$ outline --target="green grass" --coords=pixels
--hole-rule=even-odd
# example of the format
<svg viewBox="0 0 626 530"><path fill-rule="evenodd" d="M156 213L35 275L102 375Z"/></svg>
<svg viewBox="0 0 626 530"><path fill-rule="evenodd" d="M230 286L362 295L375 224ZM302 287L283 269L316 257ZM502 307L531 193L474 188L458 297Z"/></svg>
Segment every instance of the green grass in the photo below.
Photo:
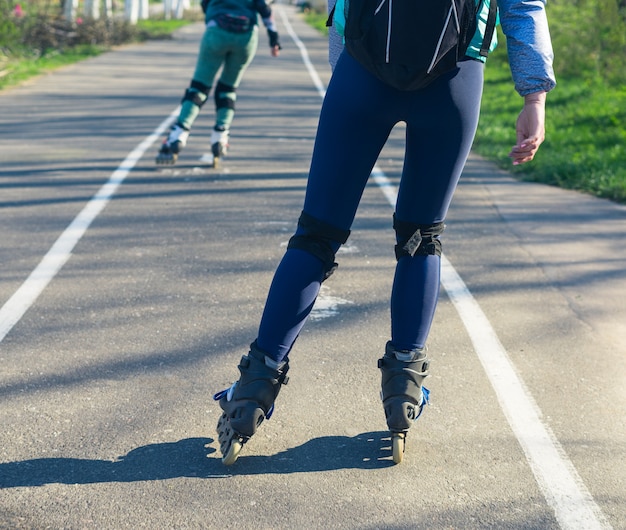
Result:
<svg viewBox="0 0 626 530"><path fill-rule="evenodd" d="M510 171L519 178L580 191L626 204L626 87L611 87L600 81L585 81L574 79L559 79L557 71L558 87L549 94L546 109L546 139L534 160L521 166L513 167L507 154L515 141L515 122L522 105L522 98L514 92L503 47L488 60L486 72L480 123L474 145L475 151Z"/></svg>
<svg viewBox="0 0 626 530"><path fill-rule="evenodd" d="M326 23L328 15L324 13L318 13L314 11L309 11L303 14L305 22L309 25L316 29L321 33L326 36L328 35L328 28L326 27Z"/></svg>
<svg viewBox="0 0 626 530"><path fill-rule="evenodd" d="M137 26L140 36L140 40L157 39L166 39L171 38L172 32L192 22L203 19L200 13L198 16L191 19L172 19L168 20L155 18L138 21Z"/></svg>
<svg viewBox="0 0 626 530"><path fill-rule="evenodd" d="M72 64L89 57L98 55L106 51L106 48L97 46L83 45L68 50L62 53L58 52L50 53L41 57L32 57L24 56L7 58L0 68L2 72L2 77L0 77L0 89L16 85L33 77L66 65Z"/></svg>

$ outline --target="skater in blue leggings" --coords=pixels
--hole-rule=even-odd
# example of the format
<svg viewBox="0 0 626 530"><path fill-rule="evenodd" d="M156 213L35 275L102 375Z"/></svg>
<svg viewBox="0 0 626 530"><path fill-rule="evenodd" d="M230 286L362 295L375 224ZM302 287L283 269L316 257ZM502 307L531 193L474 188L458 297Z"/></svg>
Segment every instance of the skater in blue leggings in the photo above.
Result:
<svg viewBox="0 0 626 530"><path fill-rule="evenodd" d="M230 389L216 394L223 412L217 427L224 464L231 465L261 422L271 415L274 403L289 368L289 354L315 302L323 281L334 272L336 252L347 240L366 183L391 130L399 122L406 122L406 146L404 163L393 220L397 243L395 250L397 262L391 296L391 336L378 363L382 376L383 409L393 439L393 460L400 463L404 449L404 438L411 424L420 415L429 395L421 383L429 373L425 347L439 295L441 243L440 236L450 202L467 158L478 123L484 65L471 46L455 68L422 89L401 91L376 78L345 50L339 55L322 107L302 213L297 228L276 271L268 295L256 340L239 364L240 378ZM555 86L551 65L551 47L542 0L499 0L503 27L525 50L532 49L535 55L519 62L510 57L516 85L525 102L517 122L518 140L510 154L514 164L531 161L544 138L544 116L545 94ZM509 45L509 56L523 51ZM483 29L479 24L477 37Z"/></svg>
<svg viewBox="0 0 626 530"><path fill-rule="evenodd" d="M409 227L410 237L415 231L414 226L432 234L433 244L422 246L429 250L412 257L404 252L398 263L391 300L392 322L392 342L398 349L411 350L424 348L435 307L439 286L439 244L437 236L442 229L448 206L470 149L477 123L483 76L483 63L475 60L461 61L458 72L447 75L422 90L401 92L373 78L345 51L340 57L323 104L313 155L301 222L275 275L260 325L257 346L280 360L286 357L312 307L325 274L333 264L334 254L347 238L362 194L372 169L393 127L400 121L406 121L406 155L395 214L395 226ZM306 250L307 235L323 230L324 225L331 226L337 235L328 238L329 259L322 261L320 257ZM306 227L309 219L321 224L319 229ZM354 85L362 87L357 93L353 89Z"/></svg>

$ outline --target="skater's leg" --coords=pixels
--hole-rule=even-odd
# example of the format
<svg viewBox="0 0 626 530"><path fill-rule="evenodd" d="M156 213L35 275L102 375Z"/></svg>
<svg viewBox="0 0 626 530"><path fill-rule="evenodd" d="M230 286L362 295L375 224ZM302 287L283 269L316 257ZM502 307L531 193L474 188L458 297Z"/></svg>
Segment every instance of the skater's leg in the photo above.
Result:
<svg viewBox="0 0 626 530"><path fill-rule="evenodd" d="M363 190L379 153L396 121L394 107L385 104L395 101L387 86L376 81L372 83L369 75L348 54L343 54L333 74L322 108L307 187L304 209L304 213L340 233L349 233ZM339 236L326 237L322 234L319 238L331 254L326 261L300 246L287 250L275 274L267 299L257 338L259 345L274 359L281 360L290 350L312 308L336 252L343 242ZM311 235L300 224L296 236ZM361 87L357 94L352 89L353 85Z"/></svg>
<svg viewBox="0 0 626 530"><path fill-rule="evenodd" d="M440 244L438 235L431 236L438 244L429 247L429 233L441 231L450 202L470 150L478 122L484 65L471 59L460 63L458 71L443 77L424 90L415 101L412 114L407 120L407 142L405 162L396 207L396 223L405 226L404 234L397 230L397 242L401 250L412 234L406 232L406 227L421 227L423 239L421 247L412 255L406 252L399 252L391 299L392 344L401 351L424 347L431 325L439 293L440 261Z"/></svg>
<svg viewBox="0 0 626 530"><path fill-rule="evenodd" d="M216 113L216 122L211 133L210 143L213 156L213 166L218 167L221 158L226 155L229 146L230 130L230 125L234 116L235 111L236 91L235 87L226 85L222 81L218 81L214 93Z"/></svg>
<svg viewBox="0 0 626 530"><path fill-rule="evenodd" d="M386 420L392 435L393 460L397 463L402 461L406 434L412 422L419 417L428 398L428 391L421 385L428 372L429 361L424 349L436 307L439 291L441 244L439 239L450 202L469 152L477 126L482 86L483 64L476 61L462 61L457 71L443 77L425 89L416 92L412 112L407 118L407 141L405 161L394 218L397 263L391 299L392 339L387 345L385 355L379 361L382 377L381 387Z"/></svg>
<svg viewBox="0 0 626 530"><path fill-rule="evenodd" d="M328 87L319 121L305 198L304 211L316 218L343 229L350 229L366 183L382 149L392 129L402 118L403 102L396 91L373 76L345 51L339 59Z"/></svg>
<svg viewBox="0 0 626 530"><path fill-rule="evenodd" d="M236 86L225 84L221 79L217 84L214 92L215 108L216 115L214 129L217 130L229 130L234 117L237 97Z"/></svg>
<svg viewBox="0 0 626 530"><path fill-rule="evenodd" d="M288 249L277 269L270 289L261 321L257 341L273 358L279 361L286 357L298 336L300 331L312 309L323 281L331 275L337 265L334 261L336 252L349 236L349 230L341 230L309 217L303 212L298 224L298 229L289 242Z"/></svg>
<svg viewBox="0 0 626 530"><path fill-rule="evenodd" d="M243 34L234 34L229 51L224 57L223 68L215 92L216 117L215 126L228 130L234 117L236 97L236 91L250 63L254 57L258 46L258 29L255 25L250 32Z"/></svg>
<svg viewBox="0 0 626 530"><path fill-rule="evenodd" d="M246 70L255 55L258 44L258 29L255 25L251 31L241 34L231 34L231 45L224 58L223 68L214 91L215 109L215 123L211 138L211 143L213 155L217 159L226 154L229 143L229 131L235 114L236 92Z"/></svg>

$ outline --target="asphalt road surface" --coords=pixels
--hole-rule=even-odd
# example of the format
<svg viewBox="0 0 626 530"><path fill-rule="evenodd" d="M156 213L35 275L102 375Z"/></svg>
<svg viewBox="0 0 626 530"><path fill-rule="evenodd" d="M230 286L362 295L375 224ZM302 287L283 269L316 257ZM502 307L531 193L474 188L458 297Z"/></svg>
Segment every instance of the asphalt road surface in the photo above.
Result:
<svg viewBox="0 0 626 530"><path fill-rule="evenodd" d="M431 404L409 435L404 463L393 465L381 404L377 363L389 334L388 302L394 264L391 207L402 164L403 126L394 130L365 193L350 240L338 256L341 268L329 281L291 356L290 382L281 393L275 411L231 467L221 465L215 431L219 410L211 395L238 379L236 364L254 338L269 283L300 212L323 90L330 76L325 40L304 24L292 6L276 6L284 48L279 58L271 58L263 31L258 53L239 90L229 156L218 171L204 163L213 119L212 100L206 106L176 167L155 167L154 156L192 74L202 24L182 28L174 40L127 46L0 93L0 528L146 528L335 529L562 529L626 528L626 208L585 195L517 181L475 156L470 159L447 221L441 299L429 342Z"/></svg>

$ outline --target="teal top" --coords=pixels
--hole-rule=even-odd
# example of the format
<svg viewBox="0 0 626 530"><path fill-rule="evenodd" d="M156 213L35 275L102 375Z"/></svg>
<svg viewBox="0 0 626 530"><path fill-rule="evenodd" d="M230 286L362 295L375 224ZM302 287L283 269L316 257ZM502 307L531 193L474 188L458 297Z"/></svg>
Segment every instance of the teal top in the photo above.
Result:
<svg viewBox="0 0 626 530"><path fill-rule="evenodd" d="M481 56L479 52L482 44L490 5L490 0L483 0L481 8L477 16L477 29L467 50L466 55L472 58L480 60L485 63L486 57ZM338 33L343 37L345 26L345 0L337 0L333 20ZM497 45L497 36L495 31L488 51L493 51ZM477 4L482 0L475 0Z"/></svg>
<svg viewBox="0 0 626 530"><path fill-rule="evenodd" d="M477 29L466 52L467 56L486 62L486 57L480 55L479 53L483 40L490 4L490 0L483 0L481 8L477 16ZM489 52L493 51L497 45L497 33L494 31L492 40L489 48ZM499 14L496 20L496 25L499 24Z"/></svg>

